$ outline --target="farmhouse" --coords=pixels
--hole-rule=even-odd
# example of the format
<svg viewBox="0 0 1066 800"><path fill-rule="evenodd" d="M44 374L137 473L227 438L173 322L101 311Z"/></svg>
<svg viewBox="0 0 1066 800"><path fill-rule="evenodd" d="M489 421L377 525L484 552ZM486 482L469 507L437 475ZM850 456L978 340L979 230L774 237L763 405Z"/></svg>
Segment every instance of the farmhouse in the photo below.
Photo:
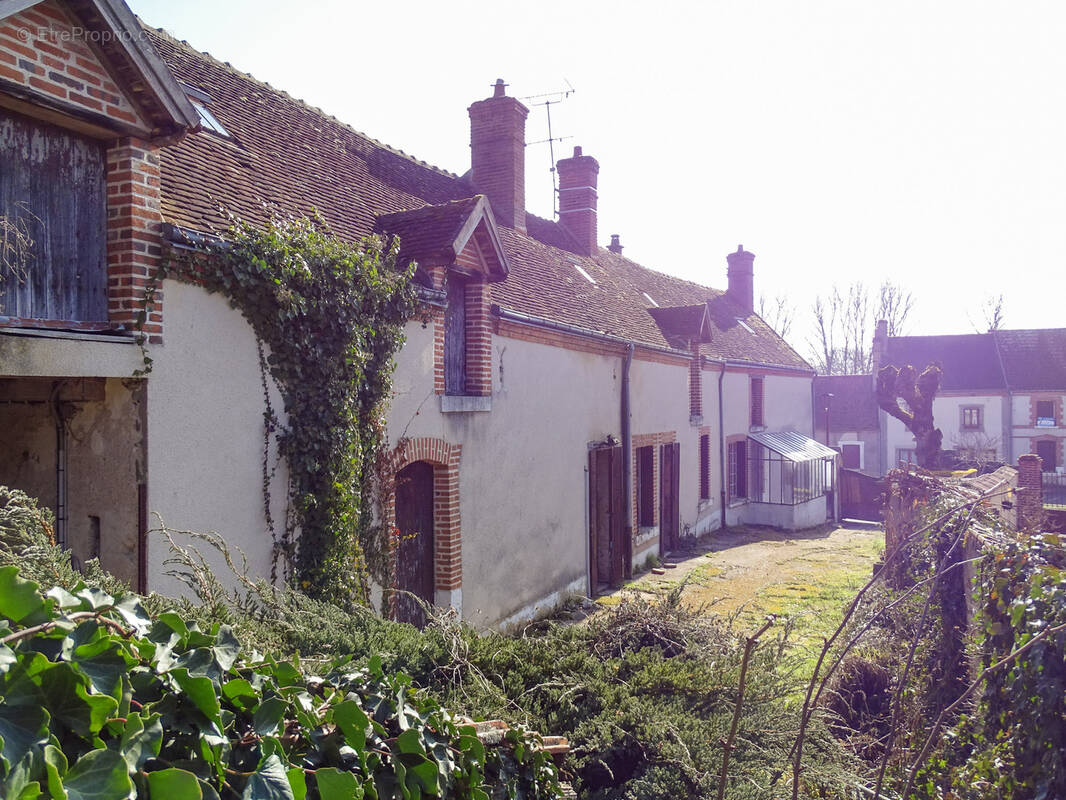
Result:
<svg viewBox="0 0 1066 800"><path fill-rule="evenodd" d="M408 323L387 426L398 480L384 512L401 533L397 585L485 627L519 623L571 593L593 594L651 556L664 556L689 537L743 521L798 529L826 521L836 453L812 440L812 368L754 312L754 255L741 247L707 269L709 278L725 277L726 290L711 289L651 270L626 258L618 235L604 248L597 224L597 160L580 149L558 162L560 218L543 220L524 209L525 107L498 81L492 95L469 106L472 167L461 175L424 164L157 30L145 29L120 0L47 0L8 4L0 21L0 203L6 226L33 242L22 261L5 255L0 318L0 482L25 489L57 510L57 534L78 560L99 557L104 567L144 588L171 591L165 542L147 534L156 514L174 529L213 530L244 551L254 574L270 574L272 544L264 516L284 517L287 474L268 442L264 469L264 403L281 404L261 372L258 345L249 323L222 298L172 273L155 288L152 279L165 259L226 228L225 210L249 221L319 212L340 237L400 236L402 261L415 263L424 319ZM148 334L149 375L134 334Z"/></svg>

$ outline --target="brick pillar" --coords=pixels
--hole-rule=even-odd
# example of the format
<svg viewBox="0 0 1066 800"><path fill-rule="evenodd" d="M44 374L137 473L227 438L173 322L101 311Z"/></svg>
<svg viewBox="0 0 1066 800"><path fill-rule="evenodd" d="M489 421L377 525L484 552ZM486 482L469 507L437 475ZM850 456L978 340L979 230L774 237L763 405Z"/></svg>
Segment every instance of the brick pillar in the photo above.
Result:
<svg viewBox="0 0 1066 800"><path fill-rule="evenodd" d="M1042 460L1039 456L1032 454L1019 456L1018 465L1017 514L1018 518L1018 529L1024 531L1036 530L1041 529L1044 519L1042 473Z"/></svg>
<svg viewBox="0 0 1066 800"><path fill-rule="evenodd" d="M466 395L489 396L492 392L492 336L490 312L491 298L490 284L482 281L472 281L466 284L465 297L466 351Z"/></svg>
<svg viewBox="0 0 1066 800"><path fill-rule="evenodd" d="M129 138L120 141L110 148L107 154L107 192L108 214L107 246L108 260L108 312L110 322L133 328L144 306L145 289L151 284L158 269L162 253L161 230L159 159L155 148L139 139ZM162 337L162 290L157 287L153 300L153 307L144 325L144 331L152 342L160 342Z"/></svg>
<svg viewBox="0 0 1066 800"><path fill-rule="evenodd" d="M507 97L502 79L497 79L493 97L473 103L468 110L471 122L472 181L476 188L488 197L497 223L525 232L524 162L525 150L524 128L528 109L515 98Z"/></svg>
<svg viewBox="0 0 1066 800"><path fill-rule="evenodd" d="M702 419L703 413L702 382L702 360L699 351L699 343L692 343L693 358L690 364L689 386L690 394L690 417Z"/></svg>
<svg viewBox="0 0 1066 800"><path fill-rule="evenodd" d="M597 189L599 165L595 158L583 155L581 147L575 147L573 157L560 160L557 164L559 180L559 222L578 242L580 253L587 256L596 254L598 250L597 213Z"/></svg>

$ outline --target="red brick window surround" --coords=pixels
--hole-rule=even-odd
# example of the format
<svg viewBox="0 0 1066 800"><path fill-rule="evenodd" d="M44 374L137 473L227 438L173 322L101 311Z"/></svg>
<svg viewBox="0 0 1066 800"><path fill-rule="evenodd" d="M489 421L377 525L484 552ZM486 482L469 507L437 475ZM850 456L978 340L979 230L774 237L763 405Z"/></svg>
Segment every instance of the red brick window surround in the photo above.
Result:
<svg viewBox="0 0 1066 800"><path fill-rule="evenodd" d="M1030 397L1030 427L1060 427L1063 423L1063 396L1048 395L1044 396L1037 395ZM1040 424L1041 420L1052 419L1052 425Z"/></svg>
<svg viewBox="0 0 1066 800"><path fill-rule="evenodd" d="M434 585L437 590L454 590L462 587L462 563L459 491L459 469L462 447L431 436L402 440L389 455L389 471L393 476L409 464L422 461L433 465L434 501ZM385 512L387 525L392 537L391 550L394 558L398 548L398 541L395 522L395 490L390 488ZM390 571L395 575L395 567Z"/></svg>
<svg viewBox="0 0 1066 800"><path fill-rule="evenodd" d="M761 427L765 425L764 418L764 379L761 377L751 377L750 382L751 418L751 427Z"/></svg>
<svg viewBox="0 0 1066 800"><path fill-rule="evenodd" d="M1061 437L1045 436L1031 439L1031 451L1042 458L1042 472L1055 472L1057 468L1064 465L1064 456L1066 456L1066 439Z"/></svg>
<svg viewBox="0 0 1066 800"><path fill-rule="evenodd" d="M447 295L447 306L442 310L434 309L434 393L460 396L490 396L492 392L492 358L491 293L490 286L486 281L461 277L455 273L448 273L443 287Z"/></svg>
<svg viewBox="0 0 1066 800"><path fill-rule="evenodd" d="M676 431L647 434L636 434L632 436L631 485L633 487L632 498L631 518L634 529L653 527L659 524L659 515L660 445L676 442ZM645 471L642 484L641 465L641 452L644 448L645 465L650 464L650 482Z"/></svg>

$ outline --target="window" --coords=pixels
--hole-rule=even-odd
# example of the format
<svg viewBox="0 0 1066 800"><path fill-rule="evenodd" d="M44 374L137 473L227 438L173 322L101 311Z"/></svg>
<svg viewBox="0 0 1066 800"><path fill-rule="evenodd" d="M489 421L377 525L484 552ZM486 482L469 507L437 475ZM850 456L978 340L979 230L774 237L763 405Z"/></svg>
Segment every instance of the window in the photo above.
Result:
<svg viewBox="0 0 1066 800"><path fill-rule="evenodd" d="M654 446L649 446L637 448L636 453L637 481L637 514L639 527L651 527L655 525L655 513L654 504L655 496L654 473Z"/></svg>
<svg viewBox="0 0 1066 800"><path fill-rule="evenodd" d="M912 448L897 448L896 453L896 459L897 463L916 463L916 451Z"/></svg>
<svg viewBox="0 0 1066 800"><path fill-rule="evenodd" d="M1057 427L1055 402L1051 400L1041 400L1036 402L1036 427Z"/></svg>
<svg viewBox="0 0 1066 800"><path fill-rule="evenodd" d="M983 409L979 406L967 406L961 408L961 430L983 430Z"/></svg>
<svg viewBox="0 0 1066 800"><path fill-rule="evenodd" d="M198 113L202 128L206 131L225 138L230 138L230 134L212 113L204 106L194 100L192 104Z"/></svg>
<svg viewBox="0 0 1066 800"><path fill-rule="evenodd" d="M748 494L747 483L747 459L746 440L733 442L728 445L728 477L729 499L735 499L746 498Z"/></svg>
<svg viewBox="0 0 1066 800"><path fill-rule="evenodd" d="M710 497L710 436L706 434L700 436L699 442L700 500L708 500Z"/></svg>
<svg viewBox="0 0 1066 800"><path fill-rule="evenodd" d="M750 382L751 404L751 426L756 427L760 427L764 425L764 416L763 412L764 400L764 379L752 377Z"/></svg>
<svg viewBox="0 0 1066 800"><path fill-rule="evenodd" d="M1042 471L1046 473L1051 472L1055 472L1057 468L1057 441L1048 439L1046 440L1039 440L1035 442L1035 452L1042 460Z"/></svg>
<svg viewBox="0 0 1066 800"><path fill-rule="evenodd" d="M445 390L446 395L464 395L466 388L466 284L454 276L449 276L447 287L447 305L445 313L445 348L444 352Z"/></svg>
<svg viewBox="0 0 1066 800"><path fill-rule="evenodd" d="M863 448L861 443L840 443L840 450L844 468L858 470L862 469L863 453Z"/></svg>

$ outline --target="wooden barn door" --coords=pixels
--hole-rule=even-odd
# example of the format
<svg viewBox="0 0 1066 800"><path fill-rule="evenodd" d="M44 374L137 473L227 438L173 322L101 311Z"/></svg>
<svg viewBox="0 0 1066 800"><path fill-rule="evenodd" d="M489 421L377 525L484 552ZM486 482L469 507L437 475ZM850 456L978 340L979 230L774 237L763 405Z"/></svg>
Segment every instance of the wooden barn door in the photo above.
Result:
<svg viewBox="0 0 1066 800"><path fill-rule="evenodd" d="M400 539L397 555L397 588L415 595L431 605L434 599L434 542L433 517L434 493L433 466L425 462L416 462L401 470L396 476L395 501L396 525L399 531ZM425 622L425 614L414 599L405 594L397 594L395 606L396 620L422 626Z"/></svg>
<svg viewBox="0 0 1066 800"><path fill-rule="evenodd" d="M625 525L625 511L623 507L622 464L622 447L598 447L589 451L590 572L591 592L595 593L609 585L618 586L628 572L627 565L628 551L624 543Z"/></svg>
<svg viewBox="0 0 1066 800"><path fill-rule="evenodd" d="M663 444L660 449L660 542L662 556L680 547L679 489L680 477L680 443Z"/></svg>

